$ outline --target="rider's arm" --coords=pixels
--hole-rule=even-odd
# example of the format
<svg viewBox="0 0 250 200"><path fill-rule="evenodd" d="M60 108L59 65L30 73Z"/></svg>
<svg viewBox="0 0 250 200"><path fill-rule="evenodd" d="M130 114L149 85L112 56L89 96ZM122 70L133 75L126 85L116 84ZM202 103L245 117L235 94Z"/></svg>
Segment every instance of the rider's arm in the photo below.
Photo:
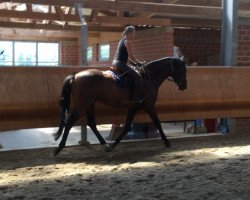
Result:
<svg viewBox="0 0 250 200"><path fill-rule="evenodd" d="M130 61L131 61L136 64L140 62L135 58L135 57L133 53L132 43L130 41L126 40L125 43L125 45L127 49L128 54Z"/></svg>

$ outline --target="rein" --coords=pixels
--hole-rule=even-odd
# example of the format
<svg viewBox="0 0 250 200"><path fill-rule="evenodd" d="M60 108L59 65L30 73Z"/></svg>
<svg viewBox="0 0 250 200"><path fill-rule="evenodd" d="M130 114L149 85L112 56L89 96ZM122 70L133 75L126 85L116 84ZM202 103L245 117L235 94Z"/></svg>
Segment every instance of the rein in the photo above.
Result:
<svg viewBox="0 0 250 200"><path fill-rule="evenodd" d="M145 71L150 73L146 68L147 68L147 65L144 65L138 68L140 68L140 72L142 71L141 75L142 73L142 75L145 74ZM118 76L119 78L123 76L129 72L130 71L135 70L137 69L135 68L139 66L135 66L134 67L133 69L133 65L130 69L125 72L124 72ZM173 61L171 57L171 69L173 75L174 73ZM175 80L171 77L167 77L166 79L171 82L174 82L175 84Z"/></svg>
<svg viewBox="0 0 250 200"><path fill-rule="evenodd" d="M173 75L174 73L174 68L173 64L173 60L171 57L171 71ZM168 81L176 83L174 79L175 78L173 78L169 76L169 77L166 78ZM145 65L142 67L144 72L145 72L145 70L150 73L148 70L146 70L147 65L146 67Z"/></svg>

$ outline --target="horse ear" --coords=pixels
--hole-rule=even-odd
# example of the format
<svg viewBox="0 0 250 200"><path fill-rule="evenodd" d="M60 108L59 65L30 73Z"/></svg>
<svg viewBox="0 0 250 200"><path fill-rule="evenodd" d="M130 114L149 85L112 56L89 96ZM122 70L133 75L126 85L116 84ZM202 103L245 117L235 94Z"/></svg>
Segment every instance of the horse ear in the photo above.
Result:
<svg viewBox="0 0 250 200"><path fill-rule="evenodd" d="M186 64L187 59L183 56L179 59L182 61L182 62Z"/></svg>
<svg viewBox="0 0 250 200"><path fill-rule="evenodd" d="M182 61L185 61L185 59L183 55L182 57L180 57L181 62Z"/></svg>

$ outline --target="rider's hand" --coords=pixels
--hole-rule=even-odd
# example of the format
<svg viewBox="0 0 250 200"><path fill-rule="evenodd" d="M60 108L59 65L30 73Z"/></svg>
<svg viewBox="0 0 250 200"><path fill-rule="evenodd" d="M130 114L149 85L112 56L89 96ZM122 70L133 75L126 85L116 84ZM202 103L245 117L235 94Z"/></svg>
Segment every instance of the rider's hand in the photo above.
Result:
<svg viewBox="0 0 250 200"><path fill-rule="evenodd" d="M142 67L145 63L145 61L141 61L143 62L139 62L136 64L140 67Z"/></svg>

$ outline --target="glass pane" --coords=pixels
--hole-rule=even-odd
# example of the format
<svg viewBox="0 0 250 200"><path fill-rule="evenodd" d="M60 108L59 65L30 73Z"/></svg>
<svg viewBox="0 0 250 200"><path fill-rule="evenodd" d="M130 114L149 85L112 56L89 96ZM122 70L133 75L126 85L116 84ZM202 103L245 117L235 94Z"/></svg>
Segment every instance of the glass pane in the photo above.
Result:
<svg viewBox="0 0 250 200"><path fill-rule="evenodd" d="M38 65L49 66L57 66L59 62L59 44L57 43L38 43Z"/></svg>
<svg viewBox="0 0 250 200"><path fill-rule="evenodd" d="M54 63L48 62L41 62L37 64L39 65L37 66L58 66L58 62Z"/></svg>
<svg viewBox="0 0 250 200"><path fill-rule="evenodd" d="M0 52L4 51L5 52L1 55L0 56L0 66L14 65L13 64L13 43L9 41L0 41Z"/></svg>
<svg viewBox="0 0 250 200"><path fill-rule="evenodd" d="M92 61L93 53L93 48L92 47L88 47L87 52L87 59L89 62Z"/></svg>
<svg viewBox="0 0 250 200"><path fill-rule="evenodd" d="M110 52L110 45L108 44L103 44L99 46L99 60L103 61L107 61L109 60Z"/></svg>
<svg viewBox="0 0 250 200"><path fill-rule="evenodd" d="M16 42L14 43L15 55L15 63L14 65L18 66L22 65L23 66L32 66L36 65L36 43L30 42Z"/></svg>

